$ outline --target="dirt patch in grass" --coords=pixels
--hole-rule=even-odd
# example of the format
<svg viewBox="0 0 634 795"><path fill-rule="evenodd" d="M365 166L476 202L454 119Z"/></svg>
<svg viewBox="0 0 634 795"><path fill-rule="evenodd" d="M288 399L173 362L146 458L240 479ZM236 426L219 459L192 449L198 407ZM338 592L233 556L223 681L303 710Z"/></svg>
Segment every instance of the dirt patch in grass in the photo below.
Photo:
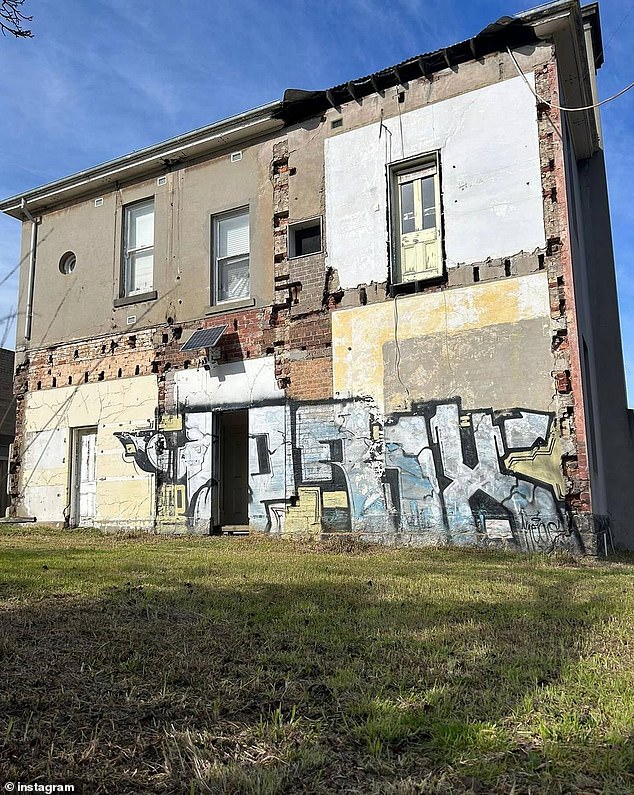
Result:
<svg viewBox="0 0 634 795"><path fill-rule="evenodd" d="M631 734L634 699L633 567L625 561L614 567L454 549L422 550L341 549L266 540L124 538L30 528L0 534L4 576L0 596L0 769L5 781L74 783L81 793L495 793L621 793L633 790L634 753Z"/></svg>

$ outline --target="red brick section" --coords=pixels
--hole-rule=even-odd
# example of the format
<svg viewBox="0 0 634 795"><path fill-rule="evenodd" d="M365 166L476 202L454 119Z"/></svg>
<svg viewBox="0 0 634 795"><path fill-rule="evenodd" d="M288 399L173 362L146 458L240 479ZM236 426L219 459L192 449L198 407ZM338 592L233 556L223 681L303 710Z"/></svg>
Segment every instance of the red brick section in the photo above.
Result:
<svg viewBox="0 0 634 795"><path fill-rule="evenodd" d="M315 359L300 361L293 361L289 363L290 383L288 389L288 396L293 399L300 400L326 400L332 397L332 359L323 357Z"/></svg>
<svg viewBox="0 0 634 795"><path fill-rule="evenodd" d="M152 372L151 366L154 348L151 330L143 330L97 338L87 341L71 342L30 351L19 372L24 376L28 370L28 391L35 391L136 375L144 375ZM27 386L20 387L26 391Z"/></svg>
<svg viewBox="0 0 634 795"><path fill-rule="evenodd" d="M279 386L285 389L286 396L297 400L326 399L332 397L331 323L328 306L324 304L325 279L323 273L323 258L312 257L288 263L287 228L289 212L288 169L288 141L282 141L274 146L272 168L274 215L275 287L277 296L271 313L270 330L264 332L264 351L273 351L275 358L275 371Z"/></svg>
<svg viewBox="0 0 634 795"><path fill-rule="evenodd" d="M561 113L555 108L543 105L537 107L547 249L545 263L547 269L551 315L556 411L558 427L562 441L562 466L568 485L567 505L577 517L590 516L592 511L587 455L585 421L572 264L562 132ZM536 92L551 105L560 105L556 60L553 56L549 63L536 72Z"/></svg>

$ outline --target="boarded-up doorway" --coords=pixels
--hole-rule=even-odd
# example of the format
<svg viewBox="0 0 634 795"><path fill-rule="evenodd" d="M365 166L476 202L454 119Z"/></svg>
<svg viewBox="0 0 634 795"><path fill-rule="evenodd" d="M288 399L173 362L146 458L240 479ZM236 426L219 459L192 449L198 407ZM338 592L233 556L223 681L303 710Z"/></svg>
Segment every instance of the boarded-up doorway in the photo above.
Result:
<svg viewBox="0 0 634 795"><path fill-rule="evenodd" d="M221 412L217 415L217 429L219 445L218 471L219 524L221 527L244 526L248 524L248 410Z"/></svg>
<svg viewBox="0 0 634 795"><path fill-rule="evenodd" d="M96 450L97 428L91 427L73 430L73 448L71 472L71 511L70 522L72 526L93 525L96 515Z"/></svg>

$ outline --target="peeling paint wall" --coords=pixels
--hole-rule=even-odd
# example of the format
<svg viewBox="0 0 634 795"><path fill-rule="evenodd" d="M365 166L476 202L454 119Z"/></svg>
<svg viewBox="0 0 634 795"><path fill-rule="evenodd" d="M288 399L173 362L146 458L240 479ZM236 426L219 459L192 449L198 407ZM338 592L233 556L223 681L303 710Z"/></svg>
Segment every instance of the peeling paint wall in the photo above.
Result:
<svg viewBox="0 0 634 795"><path fill-rule="evenodd" d="M552 410L553 391L548 288L546 273L535 274L440 292L400 297L394 301L339 311L333 314L333 388L336 397L371 396L380 408L388 412L406 409L414 401L425 401L460 395L466 407L527 405L540 410Z"/></svg>
<svg viewBox="0 0 634 795"><path fill-rule="evenodd" d="M386 164L439 150L442 169L441 183L444 217L444 240L447 268L542 248L545 244L544 223L535 101L521 78L517 77L404 113L400 116L342 133L325 141L326 213L328 266L337 270L342 288L385 281L387 272L387 215Z"/></svg>
<svg viewBox="0 0 634 795"><path fill-rule="evenodd" d="M97 428L96 489L96 512L93 522L98 525L148 529L153 526L155 501L154 476L137 467L130 468L123 455L121 446L115 435L128 429L153 428L157 401L156 377L148 376L29 393L26 397L23 456L20 480L21 514L37 517L38 521L60 523L68 520L71 502L70 487L73 429L91 427Z"/></svg>

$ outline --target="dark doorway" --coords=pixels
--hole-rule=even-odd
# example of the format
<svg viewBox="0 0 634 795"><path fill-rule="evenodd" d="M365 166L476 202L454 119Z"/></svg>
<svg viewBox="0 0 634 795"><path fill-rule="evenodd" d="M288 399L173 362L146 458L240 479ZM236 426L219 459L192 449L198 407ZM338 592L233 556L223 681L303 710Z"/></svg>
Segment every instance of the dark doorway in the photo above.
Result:
<svg viewBox="0 0 634 795"><path fill-rule="evenodd" d="M218 481L219 503L219 523L222 527L248 525L248 410L219 412L217 422L219 445L219 473Z"/></svg>

